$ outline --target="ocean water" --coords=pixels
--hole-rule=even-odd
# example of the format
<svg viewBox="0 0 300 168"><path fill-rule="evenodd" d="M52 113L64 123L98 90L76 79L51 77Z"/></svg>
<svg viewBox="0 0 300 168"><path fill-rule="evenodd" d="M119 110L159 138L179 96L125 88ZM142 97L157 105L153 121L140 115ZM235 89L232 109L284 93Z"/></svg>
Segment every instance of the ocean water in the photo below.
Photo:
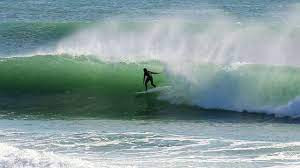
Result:
<svg viewBox="0 0 300 168"><path fill-rule="evenodd" d="M300 111L300 50L298 46L300 42L300 4L298 0L253 0L249 1L213 0L137 0L70 1L64 0L1 0L0 5L0 168L63 167L210 167L216 168L233 167L300 167L300 136L298 136ZM154 76L154 82L159 86L171 86L167 89L149 94L135 94L144 90L142 80L144 67L162 73Z"/></svg>

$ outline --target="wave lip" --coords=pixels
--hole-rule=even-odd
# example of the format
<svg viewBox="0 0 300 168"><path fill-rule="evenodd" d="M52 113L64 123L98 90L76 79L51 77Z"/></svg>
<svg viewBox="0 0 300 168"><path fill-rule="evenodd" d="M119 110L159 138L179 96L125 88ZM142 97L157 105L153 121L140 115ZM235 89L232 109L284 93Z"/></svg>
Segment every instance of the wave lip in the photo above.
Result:
<svg viewBox="0 0 300 168"><path fill-rule="evenodd" d="M37 50L33 52L45 55L26 58L17 58L0 62L0 73L3 78L0 84L0 89L45 93L46 92L58 91L69 93L77 89L94 91L105 92L112 97L129 97L130 93L134 93L143 89L140 80L142 67L162 71L164 75L160 80L173 87L171 91L163 93L160 98L171 103L198 106L203 108L253 112L257 111L278 116L285 116L298 117L297 110L298 105L296 97L300 96L300 88L298 87L300 70L296 65L300 64L298 56L299 47L294 44L300 43L298 24L298 18L291 12L286 24L275 24L258 19L250 23L238 22L223 13L216 13L215 18L204 22L193 18L186 20L182 18L163 18L153 21L131 21L113 20L78 28L76 24L46 24L36 31L32 29L42 25L29 25L30 32L29 37L42 37L44 43L48 39L53 42L48 48ZM8 38L18 39L21 34L11 34ZM130 101L136 101L139 107L140 101L131 97ZM74 59L63 57L66 55L72 55ZM59 33L55 37L49 38L54 33ZM154 65L152 61L156 61L159 65ZM108 102L112 99L103 98ZM43 36L36 36L39 32Z"/></svg>
<svg viewBox="0 0 300 168"><path fill-rule="evenodd" d="M16 110L31 109L27 107L45 107L61 104L62 107L71 107L75 108L74 104L81 102L82 106L89 109L93 106L100 111L110 109L121 110L120 113L125 109L135 111L144 111L148 106L152 110L170 107L172 104L197 106L202 108L239 111L257 112L273 114L279 117L288 116L296 118L300 117L298 113L300 89L298 85L300 81L299 75L300 69L296 67L284 66L276 66L240 63L229 66L227 65L203 64L190 64L187 70L186 65L178 66L172 64L168 65L161 62L154 61L131 63L104 62L90 56L73 57L58 55L48 55L46 56L36 56L30 57L2 59L0 62L0 74L2 77L0 85L1 96L0 108L5 111L11 109ZM155 83L159 86L171 85L171 89L166 90L162 92L149 95L149 100L145 102L145 97L141 96L136 97L135 92L145 90L142 81L142 69L146 67L154 71L163 72L162 74L155 76ZM113 106L115 100L120 100L119 107ZM62 101L57 102L58 98Z"/></svg>

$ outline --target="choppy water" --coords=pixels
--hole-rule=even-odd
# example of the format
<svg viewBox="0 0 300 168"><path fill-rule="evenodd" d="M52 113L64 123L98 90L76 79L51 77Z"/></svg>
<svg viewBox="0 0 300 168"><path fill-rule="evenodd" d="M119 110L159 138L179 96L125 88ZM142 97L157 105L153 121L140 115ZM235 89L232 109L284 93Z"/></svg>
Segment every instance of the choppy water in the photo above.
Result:
<svg viewBox="0 0 300 168"><path fill-rule="evenodd" d="M297 134L298 125L291 124L267 123L233 123L206 121L145 121L141 120L137 121L103 120L81 120L69 121L61 120L43 121L33 120L23 121L1 120L1 127L2 129L0 133L1 145L0 163L6 167L151 167L155 166L162 167L277 167L294 167L299 164L299 137Z"/></svg>

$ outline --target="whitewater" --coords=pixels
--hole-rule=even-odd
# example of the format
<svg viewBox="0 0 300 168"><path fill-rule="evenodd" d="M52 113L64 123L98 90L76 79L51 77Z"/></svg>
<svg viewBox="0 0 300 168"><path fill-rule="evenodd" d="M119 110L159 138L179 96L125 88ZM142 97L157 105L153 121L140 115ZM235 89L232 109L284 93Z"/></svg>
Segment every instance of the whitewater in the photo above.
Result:
<svg viewBox="0 0 300 168"><path fill-rule="evenodd" d="M133 0L117 1L83 1L69 2L65 0L48 1L44 0L21 2L14 0L2 0L0 4L0 167L135 167L226 167L299 167L299 140L298 132L300 112L300 61L299 57L300 27L300 4L296 0L280 1L259 0L235 2L208 0L201 1L191 0L185 1L173 0L137 1ZM162 73L154 76L154 83L161 87L168 86L168 89L148 94L135 94L144 90L142 82L143 68Z"/></svg>
<svg viewBox="0 0 300 168"><path fill-rule="evenodd" d="M32 64L37 64L41 56L52 56L53 61L59 61L64 57L70 57L69 62L65 62L66 65L76 62L80 64L95 64L100 63L111 64L115 67L122 63L129 64L120 71L124 71L135 65L135 70L122 75L129 80L138 80L132 78L145 64L165 73L165 83L172 85L172 92L165 93L158 98L177 104L197 105L202 108L240 111L259 112L283 116L298 117L298 109L299 103L298 99L299 91L297 74L299 62L297 54L299 53L297 45L299 43L297 11L298 7L288 9L292 12L286 16L286 23L277 23L271 22L263 25L263 20L247 23L239 22L215 10L209 21L199 21L192 18L187 19L177 18L162 18L152 21L126 21L115 18L95 24L74 24L57 23L53 25L48 23L41 23L20 25L30 30L30 36L41 41L45 38L55 38L46 45L39 46L23 53L6 54L2 62L15 64L15 60L6 59L10 56L20 61L26 67L27 61ZM14 27L15 25L4 23L8 27L5 31ZM57 32L65 35L59 38L55 37ZM14 34L6 38L20 38ZM89 75L95 76L95 72L85 72ZM78 57L91 63L80 62ZM25 59L17 57L29 57L37 57ZM61 72L70 70L61 68ZM101 79L108 83L110 79ZM39 87L44 87L40 82ZM36 37L40 33L42 37ZM45 76L50 74L39 74ZM88 66L82 69L89 69Z"/></svg>

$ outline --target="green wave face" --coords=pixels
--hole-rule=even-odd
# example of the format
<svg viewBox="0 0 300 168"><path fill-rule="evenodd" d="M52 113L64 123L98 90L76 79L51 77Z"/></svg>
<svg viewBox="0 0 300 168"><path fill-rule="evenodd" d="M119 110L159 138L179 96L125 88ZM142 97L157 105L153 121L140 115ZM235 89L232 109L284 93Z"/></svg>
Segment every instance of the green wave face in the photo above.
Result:
<svg viewBox="0 0 300 168"><path fill-rule="evenodd" d="M34 114L56 116L141 116L154 116L161 114L194 112L198 113L199 108L257 112L276 114L298 117L300 86L300 71L297 66L299 62L297 55L298 51L299 31L295 25L265 24L237 24L233 21L218 22L218 20L206 23L199 22L194 20L179 20L175 18L147 22L131 21L133 22L115 20L110 22L88 23L48 23L44 22L30 23L6 22L0 24L0 91L0 109L5 116L16 113L20 115ZM172 89L162 92L138 96L134 93L145 89L142 83L144 67L164 73L154 77L158 86L171 85ZM238 62L251 62L251 64L234 65ZM274 66L279 62L283 66ZM32 57L17 57L28 55Z"/></svg>
<svg viewBox="0 0 300 168"><path fill-rule="evenodd" d="M145 116L150 117L174 113L182 115L201 110L193 107L196 106L211 109L216 109L259 112L264 110L264 107L271 107L272 114L278 106L284 105L292 101L300 94L299 78L300 68L279 66L253 65L242 65L236 68L221 65L205 64L195 66L190 79L185 75L175 73L170 69L170 65L165 65L158 62L130 63L104 63L92 57L85 57L53 56L49 55L18 58L12 58L2 59L0 63L0 74L1 78L0 89L0 109L6 117L17 114L21 116L32 114L36 114L44 116L79 117L92 117L96 116L121 117ZM171 89L158 93L137 95L136 92L144 90L143 82L143 67L164 73L153 77L157 86L171 85Z"/></svg>
<svg viewBox="0 0 300 168"><path fill-rule="evenodd" d="M155 63L136 64L114 63L105 63L95 60L90 60L83 58L73 58L61 56L34 56L34 57L2 59L0 69L1 76L0 91L0 99L2 100L0 104L0 110L9 111L15 111L20 115L36 114L49 115L70 116L74 117L79 116L122 116L129 117L137 112L141 112L156 108L160 108L160 104L165 104L156 100L156 94L149 95L146 97L142 96L137 96L135 92L144 90L143 81L143 67L156 67L156 70L161 70L162 65ZM163 85L166 81L164 75L158 75L154 78L156 84ZM154 105L146 107L149 103Z"/></svg>
<svg viewBox="0 0 300 168"><path fill-rule="evenodd" d="M94 62L87 60L81 60L57 56L34 56L36 57L17 58L13 58L2 60L1 65L1 71L3 78L2 77L1 89L5 89L5 91L15 91L38 92L46 92L65 91L84 88L84 89L93 88L106 88L103 91L109 90L119 92L120 90L131 91L140 88L133 84L142 79L141 70L140 66L133 64L107 64L99 62ZM115 88L112 90L107 88Z"/></svg>

